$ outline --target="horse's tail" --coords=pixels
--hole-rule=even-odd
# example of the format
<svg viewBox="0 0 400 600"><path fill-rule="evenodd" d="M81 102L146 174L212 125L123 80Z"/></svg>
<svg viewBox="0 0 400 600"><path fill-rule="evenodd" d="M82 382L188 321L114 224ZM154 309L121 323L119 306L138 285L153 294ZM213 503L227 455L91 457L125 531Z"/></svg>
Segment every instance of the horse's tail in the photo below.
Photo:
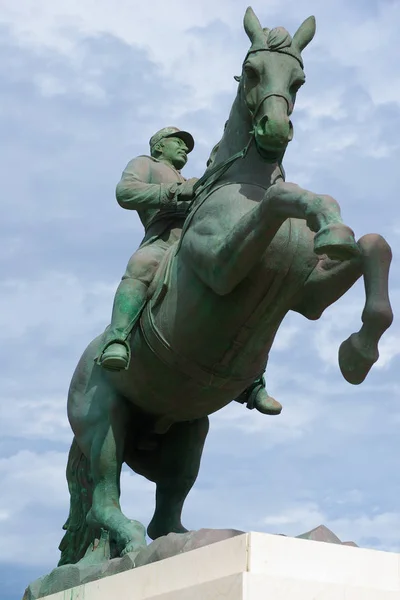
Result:
<svg viewBox="0 0 400 600"><path fill-rule="evenodd" d="M74 436L69 453L66 471L68 486L70 494L70 509L68 518L63 528L66 532L61 541L59 547L61 555L58 565L73 564L79 561L84 555L89 545L93 542L96 533L88 525L86 521L86 517L92 505L93 485L93 481L91 475L89 462L80 449Z"/></svg>

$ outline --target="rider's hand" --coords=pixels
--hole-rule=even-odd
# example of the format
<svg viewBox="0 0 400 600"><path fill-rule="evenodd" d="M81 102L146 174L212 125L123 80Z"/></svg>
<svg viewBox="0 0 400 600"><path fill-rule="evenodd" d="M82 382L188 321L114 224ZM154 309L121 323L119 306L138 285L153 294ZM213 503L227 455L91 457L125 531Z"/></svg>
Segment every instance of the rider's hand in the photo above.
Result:
<svg viewBox="0 0 400 600"><path fill-rule="evenodd" d="M177 196L178 201L180 200L185 201L190 200L192 199L194 194L193 189L194 186L198 180L198 178L191 178L186 181L180 185L178 189Z"/></svg>

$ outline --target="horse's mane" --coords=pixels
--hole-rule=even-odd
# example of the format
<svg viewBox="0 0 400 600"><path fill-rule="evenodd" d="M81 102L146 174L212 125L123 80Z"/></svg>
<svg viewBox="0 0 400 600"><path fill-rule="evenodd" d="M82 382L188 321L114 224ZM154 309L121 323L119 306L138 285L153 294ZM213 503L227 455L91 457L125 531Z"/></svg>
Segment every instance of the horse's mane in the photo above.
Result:
<svg viewBox="0 0 400 600"><path fill-rule="evenodd" d="M283 27L278 27L271 29L267 28L263 28L264 35L266 44L269 49L273 50L278 50L287 47L291 46L292 42L292 38L289 32Z"/></svg>
<svg viewBox="0 0 400 600"><path fill-rule="evenodd" d="M296 59L300 64L302 68L304 67L300 51L289 32L282 26L271 29L263 27L253 41L252 45L247 54L246 57L250 54L262 50L267 50L273 52L285 53Z"/></svg>

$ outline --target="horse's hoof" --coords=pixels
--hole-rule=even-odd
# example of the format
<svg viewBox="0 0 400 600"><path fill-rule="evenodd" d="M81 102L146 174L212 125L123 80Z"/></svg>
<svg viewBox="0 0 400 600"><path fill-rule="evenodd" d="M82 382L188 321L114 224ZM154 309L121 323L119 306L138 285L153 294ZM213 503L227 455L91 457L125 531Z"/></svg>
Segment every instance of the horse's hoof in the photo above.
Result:
<svg viewBox="0 0 400 600"><path fill-rule="evenodd" d="M370 346L362 343L358 333L354 333L346 340L342 343L339 349L339 364L342 375L351 384L357 385L363 382L374 363L379 359L379 353L377 348L374 344Z"/></svg>
<svg viewBox="0 0 400 600"><path fill-rule="evenodd" d="M342 223L332 223L316 232L314 239L314 252L318 255L327 255L330 259L335 260L343 261L351 259L360 255L360 250L355 240L353 231L347 226Z"/></svg>
<svg viewBox="0 0 400 600"><path fill-rule="evenodd" d="M162 522L158 522L153 519L150 523L147 529L147 534L150 539L154 540L167 535L171 533L183 534L189 532L182 524L178 524L172 527L168 527Z"/></svg>
<svg viewBox="0 0 400 600"><path fill-rule="evenodd" d="M121 557L129 553L133 552L138 553L147 546L146 541L146 530L142 523L138 521L132 520L130 522L130 526L132 537L128 543L125 546L120 554Z"/></svg>

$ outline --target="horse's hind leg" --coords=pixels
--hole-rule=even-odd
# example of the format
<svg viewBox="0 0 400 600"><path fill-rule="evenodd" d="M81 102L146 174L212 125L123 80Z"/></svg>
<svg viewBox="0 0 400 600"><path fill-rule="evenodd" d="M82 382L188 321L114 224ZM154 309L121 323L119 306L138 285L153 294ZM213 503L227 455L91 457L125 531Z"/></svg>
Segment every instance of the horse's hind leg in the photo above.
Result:
<svg viewBox="0 0 400 600"><path fill-rule="evenodd" d="M102 374L94 376L90 386L82 386L77 377L77 385L72 384L70 391L69 406L70 421L80 448L89 459L91 474L93 481L93 497L92 506L87 516L87 523L95 529L100 528L109 531L111 539L115 541L119 552L123 554L145 545L145 532L143 526L135 521L131 521L122 513L120 505L120 478L127 427L129 422L129 407L125 400L118 395ZM97 374L101 370L95 366Z"/></svg>
<svg viewBox="0 0 400 600"><path fill-rule="evenodd" d="M160 461L155 473L156 491L156 505L154 514L147 531L150 538L154 539L173 531L178 533L187 531L181 524L181 515L184 502L198 475L205 440L208 433L209 425L208 417L194 421L175 424L163 437L160 449Z"/></svg>
<svg viewBox="0 0 400 600"><path fill-rule="evenodd" d="M125 460L133 469L156 483L156 506L154 515L146 531L152 540L172 532L183 533L187 531L181 524L181 515L184 502L198 475L202 453L209 426L209 418L205 417L194 421L173 424L168 433L158 436L158 446L156 450L151 452L140 452Z"/></svg>

